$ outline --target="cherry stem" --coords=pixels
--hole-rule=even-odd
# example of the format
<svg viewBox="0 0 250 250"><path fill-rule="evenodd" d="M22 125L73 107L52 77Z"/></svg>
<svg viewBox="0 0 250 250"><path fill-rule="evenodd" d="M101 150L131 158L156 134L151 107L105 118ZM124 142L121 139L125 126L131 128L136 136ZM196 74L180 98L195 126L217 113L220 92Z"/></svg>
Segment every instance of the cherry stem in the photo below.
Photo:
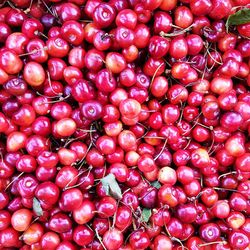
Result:
<svg viewBox="0 0 250 250"><path fill-rule="evenodd" d="M224 245L228 243L225 241L216 241L212 242L209 242L197 245L200 247L211 245L216 244L223 244Z"/></svg>
<svg viewBox="0 0 250 250"><path fill-rule="evenodd" d="M48 11L49 11L51 15L57 18L59 18L55 16L55 15L48 6L45 2L44 0L41 0L44 5Z"/></svg>
<svg viewBox="0 0 250 250"><path fill-rule="evenodd" d="M235 171L231 171L233 172L229 172L221 175L217 178L219 179L226 176L233 174L237 174L237 172Z"/></svg>
<svg viewBox="0 0 250 250"><path fill-rule="evenodd" d="M142 112L149 113L153 113L157 111L155 110L147 110L141 109Z"/></svg>
<svg viewBox="0 0 250 250"><path fill-rule="evenodd" d="M187 145L182 149L186 150L188 148L192 140L193 139L189 138L188 141Z"/></svg>
<svg viewBox="0 0 250 250"><path fill-rule="evenodd" d="M0 8L2 8L5 4L7 1L8 0L4 0L2 4L0 4Z"/></svg>
<svg viewBox="0 0 250 250"><path fill-rule="evenodd" d="M180 107L181 110L180 117L177 124L182 121L183 115L185 105L185 101L184 103L181 103L181 109Z"/></svg>
<svg viewBox="0 0 250 250"><path fill-rule="evenodd" d="M3 162L3 155L1 151L0 152L0 156L2 164Z"/></svg>
<svg viewBox="0 0 250 250"><path fill-rule="evenodd" d="M154 187L152 187L146 191L148 192L146 193L142 196L137 199L140 200L147 196L153 189L154 191Z"/></svg>
<svg viewBox="0 0 250 250"><path fill-rule="evenodd" d="M14 9L18 10L11 2L7 1L7 2L12 9Z"/></svg>
<svg viewBox="0 0 250 250"><path fill-rule="evenodd" d="M208 43L209 42L204 42L204 45L206 49L207 54L209 55L214 62L220 65L224 64L223 63L216 60L211 54L209 50ZM220 57L221 61L222 61L222 60Z"/></svg>
<svg viewBox="0 0 250 250"><path fill-rule="evenodd" d="M197 116L194 124L190 129L183 133L183 137L185 135L193 129L198 123L198 118L202 115L201 111L198 116Z"/></svg>
<svg viewBox="0 0 250 250"><path fill-rule="evenodd" d="M165 137L155 136L145 136L142 138L149 139L160 139L165 140L166 138Z"/></svg>
<svg viewBox="0 0 250 250"><path fill-rule="evenodd" d="M103 243L101 238L99 234L98 235L98 231L99 230L95 229L96 236L99 241L104 249L107 250L107 249Z"/></svg>
<svg viewBox="0 0 250 250"><path fill-rule="evenodd" d="M17 180L25 173L23 172L22 172L16 177L6 186L5 191Z"/></svg>
<svg viewBox="0 0 250 250"><path fill-rule="evenodd" d="M43 33L37 30L37 31L34 32L35 35L40 35L47 39L49 38Z"/></svg>
<svg viewBox="0 0 250 250"><path fill-rule="evenodd" d="M241 193L237 190L233 189L221 188L217 187L213 187L213 189L218 190L225 191L229 191Z"/></svg>
<svg viewBox="0 0 250 250"><path fill-rule="evenodd" d="M162 64L163 66L165 62L163 63L162 63L158 66L153 75L151 81L149 88L150 91L151 89L151 87L154 80L158 71L159 71L162 66Z"/></svg>
<svg viewBox="0 0 250 250"><path fill-rule="evenodd" d="M93 21L91 20L81 19L83 20L78 20L82 22L90 23Z"/></svg>
<svg viewBox="0 0 250 250"><path fill-rule="evenodd" d="M42 94L37 91L36 94L42 97L44 97L50 99L57 98L62 96L62 94L59 94L59 96L47 96Z"/></svg>
<svg viewBox="0 0 250 250"><path fill-rule="evenodd" d="M198 122L195 124L197 124L212 131L213 130L213 126L207 126Z"/></svg>
<svg viewBox="0 0 250 250"><path fill-rule="evenodd" d="M96 145L95 144L92 136L92 132L91 131L89 137L90 135L91 144L90 142L91 147L93 144L96 148ZM92 129L94 124L92 123L90 126L90 130L94 130Z"/></svg>
<svg viewBox="0 0 250 250"><path fill-rule="evenodd" d="M219 146L220 145L216 145L212 151L210 153L210 149L209 152L209 156L213 154ZM211 145L211 149L212 147L214 145Z"/></svg>
<svg viewBox="0 0 250 250"><path fill-rule="evenodd" d="M211 155L213 155L211 154L215 151L213 150L212 149L214 145L214 133L212 133L212 142L208 150L209 157Z"/></svg>
<svg viewBox="0 0 250 250"><path fill-rule="evenodd" d="M69 98L71 95L70 94L64 97L60 96L56 96L55 99L56 97L60 99L57 100L45 102L48 104L51 104L60 102L65 100Z"/></svg>
<svg viewBox="0 0 250 250"><path fill-rule="evenodd" d="M87 150L85 155L83 157L79 162L80 165L78 169L79 171L81 169L84 163L84 160L85 158L92 146L92 144L91 142Z"/></svg>
<svg viewBox="0 0 250 250"><path fill-rule="evenodd" d="M194 25L193 23L191 26L190 24L190 26L186 28L181 30L181 31L173 33L166 33L162 31L161 31L159 35L163 37L171 37L181 35L191 30Z"/></svg>
<svg viewBox="0 0 250 250"><path fill-rule="evenodd" d="M30 12L33 2L33 0L31 0L30 3L29 7L25 10L24 11L25 14L28 14Z"/></svg>
<svg viewBox="0 0 250 250"><path fill-rule="evenodd" d="M19 57L30 55L34 54L40 51L46 50L49 49L45 46L44 48L39 49L35 49L30 52L22 54L19 55Z"/></svg>
<svg viewBox="0 0 250 250"><path fill-rule="evenodd" d="M82 171L69 182L64 189L65 190L66 190L70 189L75 188L83 184L84 182L88 177L93 167L91 165L89 168L89 171L87 175L83 180L82 182L76 184L76 185L68 187L68 185L71 181L72 182L73 179L78 177L83 174L83 173L87 171L88 170Z"/></svg>
<svg viewBox="0 0 250 250"><path fill-rule="evenodd" d="M51 83L51 79L49 71L46 71L48 79L49 84L52 91L55 95L57 95L59 94L55 92L53 88Z"/></svg>
<svg viewBox="0 0 250 250"><path fill-rule="evenodd" d="M71 137L67 138L67 139L64 145L63 144L63 148L66 148L70 143L79 139L81 137L73 138L69 138ZM65 141L63 139L60 140Z"/></svg>
<svg viewBox="0 0 250 250"><path fill-rule="evenodd" d="M178 246L177 250L181 247L183 249L190 250L188 248L181 244L181 246Z"/></svg>
<svg viewBox="0 0 250 250"><path fill-rule="evenodd" d="M168 139L166 139L163 146L161 150L154 159L155 162L157 159L158 159L165 149L168 141Z"/></svg>

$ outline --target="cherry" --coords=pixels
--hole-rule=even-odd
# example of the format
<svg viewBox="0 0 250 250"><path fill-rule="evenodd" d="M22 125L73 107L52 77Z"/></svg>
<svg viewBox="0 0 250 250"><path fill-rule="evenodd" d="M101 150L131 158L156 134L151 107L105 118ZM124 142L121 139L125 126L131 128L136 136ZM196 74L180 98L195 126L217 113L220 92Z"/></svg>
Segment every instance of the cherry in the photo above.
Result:
<svg viewBox="0 0 250 250"><path fill-rule="evenodd" d="M27 44L29 40L27 36L20 32L15 32L11 34L10 33L5 42L6 48L7 48L13 51L17 54L19 55L24 53L25 51L25 47ZM8 30L4 31L7 32L8 32ZM18 43L18 46L15 44Z"/></svg>
<svg viewBox="0 0 250 250"><path fill-rule="evenodd" d="M132 10L128 9L122 9L117 15L115 21L117 26L124 26L130 29L134 29L136 27L137 21L137 17L136 13Z"/></svg>
<svg viewBox="0 0 250 250"><path fill-rule="evenodd" d="M61 32L62 38L66 40L68 42L74 45L79 45L83 42L84 36L84 32L83 32L81 24L73 20L68 21L64 22L61 28Z"/></svg>
<svg viewBox="0 0 250 250"><path fill-rule="evenodd" d="M8 211L4 210L3 209L0 213L0 226L1 230L7 229L9 226L11 222L11 215Z"/></svg>
<svg viewBox="0 0 250 250"><path fill-rule="evenodd" d="M241 227L241 228L244 232L249 233L249 218L245 218L245 222Z"/></svg>
<svg viewBox="0 0 250 250"><path fill-rule="evenodd" d="M209 0L194 0L190 2L190 8L193 14L197 16L203 16L208 15L212 8L212 2Z"/></svg>
<svg viewBox="0 0 250 250"><path fill-rule="evenodd" d="M237 157L243 155L245 153L244 140L243 138L236 136L232 136L226 141L225 148L229 154L235 157Z"/></svg>
<svg viewBox="0 0 250 250"><path fill-rule="evenodd" d="M27 89L27 83L24 81L20 79L16 78L13 78L9 80L4 84L4 87L8 92L9 93L12 95L21 95L25 94L25 93Z"/></svg>
<svg viewBox="0 0 250 250"><path fill-rule="evenodd" d="M127 1L121 0L117 1L111 0L110 3L116 10L118 13L118 11L122 11L124 9L128 8L129 6Z"/></svg>
<svg viewBox="0 0 250 250"><path fill-rule="evenodd" d="M76 227L73 232L73 239L78 245L83 246L87 245L93 241L94 236L94 232L86 226L84 225L80 225Z"/></svg>
<svg viewBox="0 0 250 250"><path fill-rule="evenodd" d="M93 20L96 25L101 28L105 28L107 27L114 21L115 17L115 9L110 5L106 3L101 3L94 9L93 16Z"/></svg>
<svg viewBox="0 0 250 250"><path fill-rule="evenodd" d="M134 45L129 46L128 48L124 48L122 51L122 53L124 57L128 63L131 62L132 62L138 58L138 54L139 54L138 48Z"/></svg>
<svg viewBox="0 0 250 250"><path fill-rule="evenodd" d="M104 165L105 161L105 159L101 153L96 149L93 149L89 150L89 151L86 156L86 162L94 167L102 167Z"/></svg>
<svg viewBox="0 0 250 250"><path fill-rule="evenodd" d="M191 11L188 7L182 6L180 6L176 8L174 14L174 23L179 27L184 28L184 29L188 27L192 24L193 20L193 15Z"/></svg>
<svg viewBox="0 0 250 250"><path fill-rule="evenodd" d="M192 204L187 204L183 205L180 205L177 209L177 215L180 220L185 223L191 223L195 221L197 216L197 212L195 206Z"/></svg>
<svg viewBox="0 0 250 250"><path fill-rule="evenodd" d="M194 166L198 168L203 168L207 166L209 163L210 165L210 159L208 153L205 149L199 148L195 150L194 150L191 155L191 161Z"/></svg>
<svg viewBox="0 0 250 250"><path fill-rule="evenodd" d="M199 35L193 34L191 34L187 36L186 39L188 47L188 54L191 55L196 55L200 53L203 48L203 43L202 39Z"/></svg>
<svg viewBox="0 0 250 250"><path fill-rule="evenodd" d="M105 247L109 250L114 250L120 248L123 243L123 235L121 231L115 228L113 228L105 232L105 234L103 236L103 243Z"/></svg>
<svg viewBox="0 0 250 250"><path fill-rule="evenodd" d="M23 208L25 209L21 209L14 212L11 218L11 223L13 227L16 231L25 231L29 226L31 222L32 218L32 212L30 210Z"/></svg>
<svg viewBox="0 0 250 250"><path fill-rule="evenodd" d="M249 239L245 233L243 233L240 229L239 231L235 230L236 231L232 231L229 235L229 242L230 246L234 248L243 249L247 247L249 243Z"/></svg>
<svg viewBox="0 0 250 250"><path fill-rule="evenodd" d="M106 65L107 67L111 72L116 74L121 72L126 68L126 64L125 59L121 54L115 52L111 52L107 54L106 59Z"/></svg>
<svg viewBox="0 0 250 250"><path fill-rule="evenodd" d="M188 47L187 43L185 39L180 37L177 37L172 40L171 39L169 51L170 56L176 59L180 59L184 57L188 54Z"/></svg>
<svg viewBox="0 0 250 250"><path fill-rule="evenodd" d="M239 229L240 227L244 225L245 221L245 217L242 213L238 212L230 212L230 213L227 219L227 222L231 228L235 229Z"/></svg>
<svg viewBox="0 0 250 250"><path fill-rule="evenodd" d="M23 63L16 53L14 51L6 49L5 51L1 51L0 54L1 59L0 62L0 66L6 73L11 74L16 74L22 69L23 65Z"/></svg>
<svg viewBox="0 0 250 250"><path fill-rule="evenodd" d="M48 50L47 50L49 55L53 57L57 57L61 58L67 55L69 51L69 46L67 42L63 39L59 37L54 37L56 38L50 38L46 43Z"/></svg>
<svg viewBox="0 0 250 250"><path fill-rule="evenodd" d="M236 211L241 211L245 209L246 209L247 205L247 203L246 199L243 195L239 193L238 194L234 193L236 194L232 194L229 200L229 206L235 210Z"/></svg>
<svg viewBox="0 0 250 250"><path fill-rule="evenodd" d="M60 238L59 238L58 234L57 234L53 232L47 232L42 236L41 241L41 247L44 248L55 249L59 246L60 242Z"/></svg>
<svg viewBox="0 0 250 250"><path fill-rule="evenodd" d="M177 179L177 175L174 169L173 169L169 167L165 167L161 168L158 174L158 181L162 183L162 184L166 184L173 185L176 183Z"/></svg>
<svg viewBox="0 0 250 250"><path fill-rule="evenodd" d="M164 122L169 125L172 124L177 121L180 115L180 111L177 106L170 104L166 104L166 105L162 107L162 114Z"/></svg>
<svg viewBox="0 0 250 250"><path fill-rule="evenodd" d="M137 230L132 233L129 238L129 242L133 249L145 249L150 245L150 241L149 237L147 233L140 230Z"/></svg>
<svg viewBox="0 0 250 250"><path fill-rule="evenodd" d="M152 77L153 76L159 76L164 72L165 68L165 62L161 59L159 59L149 58L146 62L143 68L143 72L147 75Z"/></svg>
<svg viewBox="0 0 250 250"><path fill-rule="evenodd" d="M59 195L59 189L54 183L47 181L49 182L44 182L38 185L37 190L36 188L35 196L40 200L45 203L53 205L54 204L58 201Z"/></svg>
<svg viewBox="0 0 250 250"><path fill-rule="evenodd" d="M95 218L93 222L93 227L94 231L97 231L99 235L103 236L108 229L109 228L108 219L96 218Z"/></svg>
<svg viewBox="0 0 250 250"><path fill-rule="evenodd" d="M39 242L44 232L44 230L40 223L34 223L29 226L29 227L23 234L23 240L25 244L30 245L34 244L35 243Z"/></svg>
<svg viewBox="0 0 250 250"><path fill-rule="evenodd" d="M139 201L137 196L134 192L130 191L128 191L123 195L122 200L122 202L128 207L133 210L136 210L137 209L139 205ZM142 191L141 189L140 192Z"/></svg>
<svg viewBox="0 0 250 250"><path fill-rule="evenodd" d="M227 131L232 132L233 132L237 130L243 121L242 117L239 113L230 111L231 112L227 112L222 115L220 122L223 128L224 127Z"/></svg>
<svg viewBox="0 0 250 250"><path fill-rule="evenodd" d="M159 34L162 31L166 33L170 31L172 27L171 28L172 22L172 18L170 14L164 11L157 11L154 16L154 26L153 24L154 32L155 34ZM169 8L172 3L168 3L167 2L165 7L169 6ZM173 3L174 4L174 1Z"/></svg>
<svg viewBox="0 0 250 250"><path fill-rule="evenodd" d="M176 173L178 181L179 181L183 184L187 184L194 180L194 173L192 169L186 166L180 166L176 171Z"/></svg>
<svg viewBox="0 0 250 250"><path fill-rule="evenodd" d="M184 185L184 190L187 196L191 197L194 196L198 195L200 193L201 189L200 183L196 180L194 180L189 183Z"/></svg>
<svg viewBox="0 0 250 250"><path fill-rule="evenodd" d="M1 232L0 237L0 242L3 247L18 247L20 246L19 241L19 235L17 231L13 228L12 227L8 227Z"/></svg>
<svg viewBox="0 0 250 250"><path fill-rule="evenodd" d="M179 238L182 234L183 228L183 224L180 222L181 221L175 218L171 218L167 225L166 226L166 227L168 231L172 238L173 237Z"/></svg>
<svg viewBox="0 0 250 250"><path fill-rule="evenodd" d="M201 226L199 232L200 236L204 241L209 242L217 241L220 236L220 230L216 223L209 223L205 225L203 225Z"/></svg>
<svg viewBox="0 0 250 250"><path fill-rule="evenodd" d="M114 198L110 197L107 196L102 198L97 206L97 210L100 217L103 218L107 218L111 216L115 213L117 206L117 204Z"/></svg>
<svg viewBox="0 0 250 250"><path fill-rule="evenodd" d="M98 120L102 115L102 106L100 102L99 101L89 100L90 101L85 101L82 106L81 109L82 114L86 119L91 120Z"/></svg>
<svg viewBox="0 0 250 250"><path fill-rule="evenodd" d="M113 92L111 91L115 90L117 84L115 79L108 70L104 69L100 71L99 71L96 76L95 82L98 89L99 90L105 92Z"/></svg>
<svg viewBox="0 0 250 250"><path fill-rule="evenodd" d="M183 102L187 100L188 93L185 87L182 86L178 84L174 86L171 86L168 91L167 96L170 101L170 103L175 105L176 104Z"/></svg>
<svg viewBox="0 0 250 250"><path fill-rule="evenodd" d="M172 242L169 237L168 237L164 235L160 234L161 235L156 236L153 242L154 249L158 250L161 249L163 248L161 247L165 247L167 249L171 249L173 246Z"/></svg>
<svg viewBox="0 0 250 250"><path fill-rule="evenodd" d="M229 78L215 77L211 82L211 91L217 94L222 94L227 92L231 90L232 88L232 80Z"/></svg>
<svg viewBox="0 0 250 250"><path fill-rule="evenodd" d="M211 209L211 210L214 215L215 216L219 218L227 218L230 212L230 208L228 202L224 200L218 200L213 206Z"/></svg>
<svg viewBox="0 0 250 250"><path fill-rule="evenodd" d="M78 20L80 17L80 8L76 5L72 3L63 3L60 8L58 13L61 20L64 22L71 20Z"/></svg>
<svg viewBox="0 0 250 250"><path fill-rule="evenodd" d="M249 37L250 35L248 30L249 26L249 24L245 23L247 24L244 24L237 26L237 29L240 34L241 35L245 37Z"/></svg>
<svg viewBox="0 0 250 250"><path fill-rule="evenodd" d="M119 46L119 47L123 48L127 48L132 45L133 45L134 39L135 39L135 35L133 31L132 30L125 27L120 27L118 26L115 31L115 37L116 41Z"/></svg>
<svg viewBox="0 0 250 250"><path fill-rule="evenodd" d="M66 190L62 193L59 201L59 205L63 211L72 211L76 209L81 205L81 201L83 197L81 192L80 190L76 188L71 188L73 189Z"/></svg>
<svg viewBox="0 0 250 250"><path fill-rule="evenodd" d="M118 207L116 216L115 225L117 228L123 231L124 230L130 226L132 222L132 214L131 209L125 206L121 206L119 207Z"/></svg>
<svg viewBox="0 0 250 250"><path fill-rule="evenodd" d="M49 226L49 229L55 232L60 233L66 232L70 230L72 226L72 222L69 217L65 214L59 212L52 216L50 218L48 226Z"/></svg>
<svg viewBox="0 0 250 250"><path fill-rule="evenodd" d="M76 249L75 245L74 245L69 241L63 241L58 245L57 249L60 250L66 249L67 250L75 250Z"/></svg>
<svg viewBox="0 0 250 250"><path fill-rule="evenodd" d="M143 48L147 46L150 38L150 33L149 29L146 25L142 24L138 24L135 29L134 32L135 32L135 36L134 45L138 48Z"/></svg>

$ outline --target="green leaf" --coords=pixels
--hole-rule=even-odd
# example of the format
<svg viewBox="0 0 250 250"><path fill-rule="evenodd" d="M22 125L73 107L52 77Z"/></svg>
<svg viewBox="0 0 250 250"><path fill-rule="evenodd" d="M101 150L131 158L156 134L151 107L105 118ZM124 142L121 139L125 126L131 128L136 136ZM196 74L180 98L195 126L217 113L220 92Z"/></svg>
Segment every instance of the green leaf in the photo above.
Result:
<svg viewBox="0 0 250 250"><path fill-rule="evenodd" d="M249 8L245 8L241 10L240 10L233 14L228 17L226 24L226 25L227 30L229 26L232 25L237 25L244 24L250 22L250 10Z"/></svg>
<svg viewBox="0 0 250 250"><path fill-rule="evenodd" d="M119 184L118 184L114 175L112 173L108 175L101 179L102 184L105 190L106 194L112 196L117 199L121 199L122 197L122 193Z"/></svg>
<svg viewBox="0 0 250 250"><path fill-rule="evenodd" d="M158 189L162 186L161 185L158 181L153 181L155 182L151 182L151 186L152 186Z"/></svg>
<svg viewBox="0 0 250 250"><path fill-rule="evenodd" d="M152 214L152 213L151 209L145 208L143 208L141 216L142 216L141 219L142 217L142 222L148 222Z"/></svg>
<svg viewBox="0 0 250 250"><path fill-rule="evenodd" d="M40 204L39 200L37 198L33 198L33 209L37 216L42 216L43 215L43 211Z"/></svg>

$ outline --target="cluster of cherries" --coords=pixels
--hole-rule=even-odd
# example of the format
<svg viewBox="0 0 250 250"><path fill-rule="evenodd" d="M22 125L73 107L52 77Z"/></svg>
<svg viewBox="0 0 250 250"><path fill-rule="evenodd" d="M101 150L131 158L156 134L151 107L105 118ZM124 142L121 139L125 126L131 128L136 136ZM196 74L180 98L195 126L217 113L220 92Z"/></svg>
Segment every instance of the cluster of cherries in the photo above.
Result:
<svg viewBox="0 0 250 250"><path fill-rule="evenodd" d="M238 11L250 8L249 0L86 0L7 0L2 2L0 9L0 227L0 249L41 250L193 250L250 250L250 74L250 22L233 26L226 23L228 17Z"/></svg>

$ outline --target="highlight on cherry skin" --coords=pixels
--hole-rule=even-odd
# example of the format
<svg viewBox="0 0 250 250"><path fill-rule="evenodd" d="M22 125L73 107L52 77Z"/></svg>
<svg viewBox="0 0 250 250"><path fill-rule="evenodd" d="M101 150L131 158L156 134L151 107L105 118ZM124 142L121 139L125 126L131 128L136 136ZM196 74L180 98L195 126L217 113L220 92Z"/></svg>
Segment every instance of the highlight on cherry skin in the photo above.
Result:
<svg viewBox="0 0 250 250"><path fill-rule="evenodd" d="M7 0L0 2L0 249L13 250L235 250L250 250L250 40L250 0Z"/></svg>

